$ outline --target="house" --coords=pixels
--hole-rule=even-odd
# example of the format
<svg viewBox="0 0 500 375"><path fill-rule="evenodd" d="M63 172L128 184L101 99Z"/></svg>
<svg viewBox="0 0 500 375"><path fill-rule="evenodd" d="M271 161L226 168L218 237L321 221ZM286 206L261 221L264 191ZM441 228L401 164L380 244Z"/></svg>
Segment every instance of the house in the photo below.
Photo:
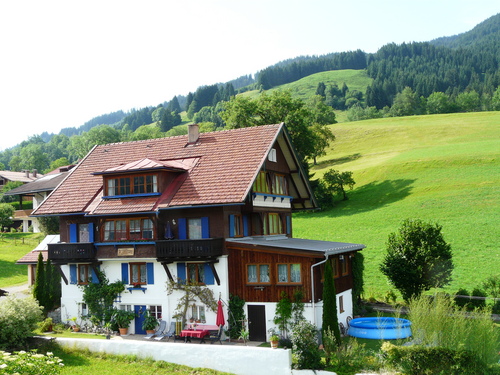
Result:
<svg viewBox="0 0 500 375"><path fill-rule="evenodd" d="M22 224L22 232L28 232L31 226L34 233L41 232L37 218L30 216L33 209L37 208L50 193L53 190L57 187L66 176L70 169L74 167L74 165L69 165L67 166L60 167L44 175L33 173L33 175L27 182L20 186L10 190L4 193L5 196L19 196L20 209L15 211L14 216L14 226L16 228ZM23 208L23 202L30 202L31 208ZM25 179L27 175L23 174ZM20 173L18 172L10 172L13 173Z"/></svg>
<svg viewBox="0 0 500 375"><path fill-rule="evenodd" d="M59 215L61 243L48 245L48 258L58 267L62 277L62 319L85 315L88 310L82 299L81 285L96 281L95 275L98 269L104 272L110 281L121 280L127 288L115 301L118 307L139 312L149 309L155 316L171 321L181 292L165 293L166 282L184 280L206 285L226 303L231 295L238 295L246 301L245 308L249 324L250 340L265 340L268 328L272 327L275 307L282 291L289 293L300 287L305 292L306 318L321 327L322 271L326 260L335 264L340 320L352 314L351 292L352 288L351 257L364 245L300 239L293 238L292 211L316 209L316 204L306 176L300 165L284 124L260 126L200 134L198 125L189 125L188 135L165 138L95 146L67 177L32 214L42 216ZM215 313L196 300L190 308L187 317L215 323ZM140 313L129 329L134 333L142 333Z"/></svg>

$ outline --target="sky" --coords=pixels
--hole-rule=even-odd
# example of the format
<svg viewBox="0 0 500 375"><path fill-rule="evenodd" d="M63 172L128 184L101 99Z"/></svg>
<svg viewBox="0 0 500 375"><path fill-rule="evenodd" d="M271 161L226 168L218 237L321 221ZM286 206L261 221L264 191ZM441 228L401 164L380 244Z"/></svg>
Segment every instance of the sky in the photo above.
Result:
<svg viewBox="0 0 500 375"><path fill-rule="evenodd" d="M253 74L280 61L304 55L319 55L360 49L371 54L387 43L420 42L467 32L479 23L500 12L500 0L359 0L355 1L325 0L115 0L58 1L46 0L0 1L0 151L13 147L35 135L45 132L57 134L65 127L78 127L97 116L117 111L156 105L170 100L176 95L186 95L201 86L226 82L244 75Z"/></svg>

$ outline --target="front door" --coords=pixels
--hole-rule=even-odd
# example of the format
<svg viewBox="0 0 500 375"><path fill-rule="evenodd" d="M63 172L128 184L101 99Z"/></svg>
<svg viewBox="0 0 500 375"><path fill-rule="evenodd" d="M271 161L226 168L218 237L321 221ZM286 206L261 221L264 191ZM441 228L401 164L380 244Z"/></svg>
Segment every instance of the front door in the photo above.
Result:
<svg viewBox="0 0 500 375"><path fill-rule="evenodd" d="M142 329L142 325L145 317L146 307L145 305L134 305L134 311L136 315L135 322L135 334L146 334L145 330Z"/></svg>
<svg viewBox="0 0 500 375"><path fill-rule="evenodd" d="M248 305L248 318L249 340L252 341L259 341L266 342L266 330L265 305Z"/></svg>

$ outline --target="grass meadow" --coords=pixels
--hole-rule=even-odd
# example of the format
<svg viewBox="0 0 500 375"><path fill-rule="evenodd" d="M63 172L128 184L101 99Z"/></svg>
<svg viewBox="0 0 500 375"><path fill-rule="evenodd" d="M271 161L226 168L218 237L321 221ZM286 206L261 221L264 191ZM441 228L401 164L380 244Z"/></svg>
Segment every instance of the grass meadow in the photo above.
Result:
<svg viewBox="0 0 500 375"><path fill-rule="evenodd" d="M500 250L498 244L500 229L499 209L500 163L500 112L483 112L379 119L331 125L336 138L326 156L318 159L318 164L311 169L315 179L331 168L343 171L352 171L356 184L353 190L348 192L349 201L341 201L331 210L294 214L294 237L365 244L365 298L373 297L380 299L392 288L378 269L385 251L385 244L390 233L397 231L402 221L407 218L416 218L440 224L446 241L451 244L455 266L452 283L444 290L455 293L460 287L470 290L480 285L487 276L500 273Z"/></svg>

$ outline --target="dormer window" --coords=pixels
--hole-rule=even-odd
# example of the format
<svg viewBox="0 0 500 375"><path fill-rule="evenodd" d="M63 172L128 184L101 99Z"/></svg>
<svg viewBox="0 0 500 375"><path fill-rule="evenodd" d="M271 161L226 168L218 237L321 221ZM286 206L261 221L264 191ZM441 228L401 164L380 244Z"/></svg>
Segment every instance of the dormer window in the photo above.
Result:
<svg viewBox="0 0 500 375"><path fill-rule="evenodd" d="M107 189L106 187L107 196L132 195L158 193L158 179L156 174L140 175L111 178L106 179Z"/></svg>

